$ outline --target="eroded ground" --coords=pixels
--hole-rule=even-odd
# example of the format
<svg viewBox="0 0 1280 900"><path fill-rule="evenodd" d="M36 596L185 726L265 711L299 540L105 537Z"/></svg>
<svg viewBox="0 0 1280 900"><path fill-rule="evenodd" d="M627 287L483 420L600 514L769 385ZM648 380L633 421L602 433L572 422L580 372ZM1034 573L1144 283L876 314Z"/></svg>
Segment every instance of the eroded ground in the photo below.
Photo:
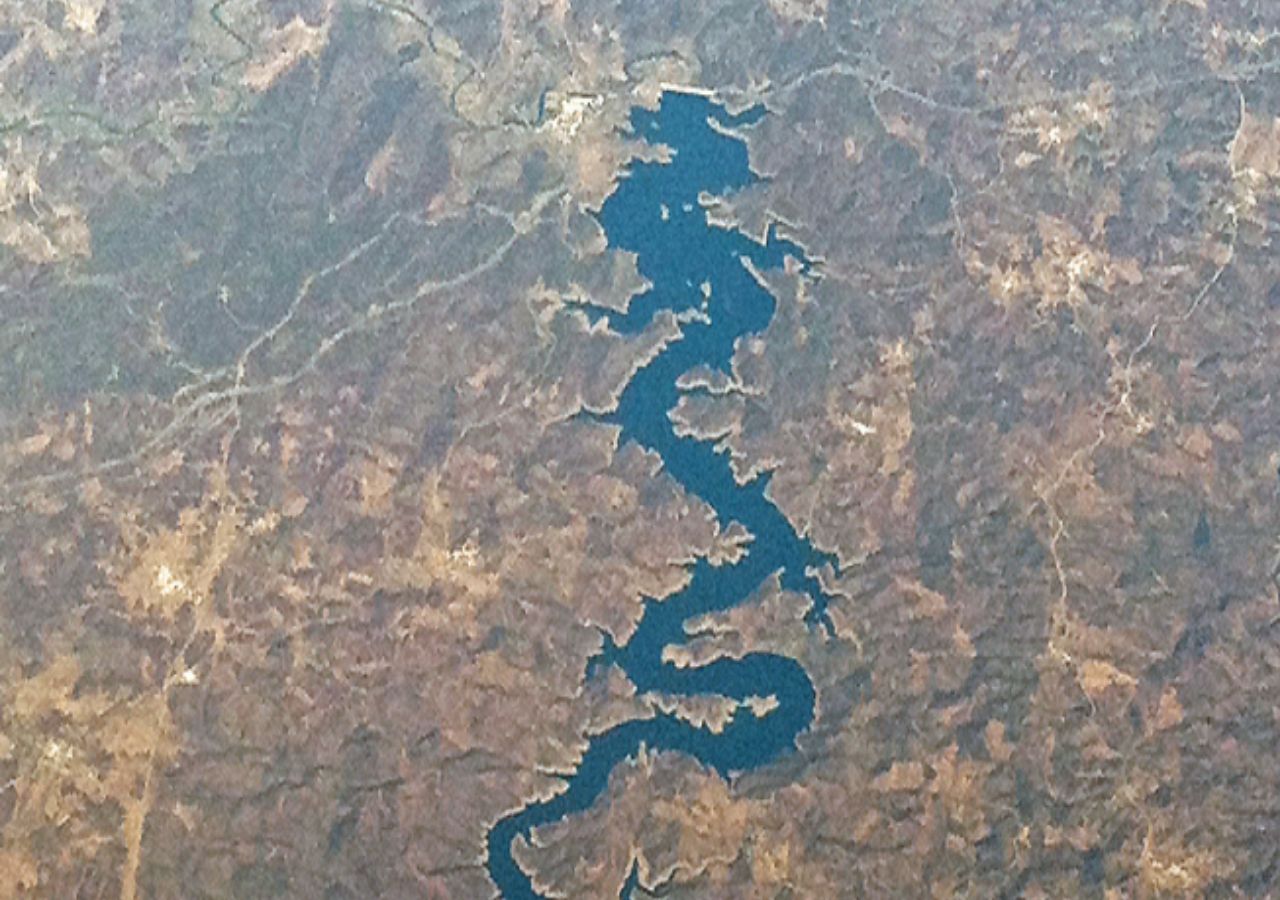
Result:
<svg viewBox="0 0 1280 900"><path fill-rule="evenodd" d="M649 756L618 772L592 812L543 831L520 858L539 883L570 897L614 897L637 859L641 897L1270 896L1280 891L1280 632L1279 278L1271 248L1280 189L1280 6L1239 0L690 3L12 0L0 10L0 897L489 897L483 837L495 818L552 789L591 733L671 702L637 695L616 672L581 681L603 631L625 641L647 596L675 591L694 556L734 553L736 540L641 453L572 414L605 407L673 326L663 320L634 340L589 325L573 299L620 307L640 284L632 259L608 251L592 215L630 154L626 112L675 83L770 109L747 139L762 181L715 212L754 234L775 218L821 267L817 284L770 273L779 312L763 338L739 346L735 382L683 405L680 426L722 436L742 474L773 467L772 495L800 530L842 559L829 637L803 623L804 603L776 592L705 624L690 659L768 648L801 660L818 688L819 716L795 756L729 785L682 756Z"/></svg>

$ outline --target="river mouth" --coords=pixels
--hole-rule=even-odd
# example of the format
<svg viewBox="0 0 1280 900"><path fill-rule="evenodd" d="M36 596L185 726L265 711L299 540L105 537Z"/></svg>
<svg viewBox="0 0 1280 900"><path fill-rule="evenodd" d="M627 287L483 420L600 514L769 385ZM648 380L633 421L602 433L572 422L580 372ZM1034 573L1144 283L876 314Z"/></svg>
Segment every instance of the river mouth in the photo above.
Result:
<svg viewBox="0 0 1280 900"><path fill-rule="evenodd" d="M664 652L689 640L683 624L692 618L740 605L776 574L782 587L810 598L806 619L815 626L825 625L828 596L816 576L825 567L835 570L835 558L818 550L797 531L768 497L768 472L739 484L727 456L713 441L677 434L669 415L681 399L680 378L701 366L730 375L737 341L763 332L773 317L777 302L750 270L780 269L789 257L807 268L804 249L769 230L763 241L709 222L699 197L728 195L755 182L744 142L732 130L757 122L765 113L759 106L736 115L704 96L668 90L656 110L632 110L634 136L672 150L669 162L633 162L597 215L611 247L635 253L639 271L652 285L622 312L589 306L587 311L623 335L639 334L664 309L677 314L681 332L625 386L614 411L590 418L619 428L621 442L632 441L660 456L664 470L686 490L711 506L722 530L737 522L751 537L735 562L715 565L703 558L691 564L689 584L672 596L646 602L639 626L623 646L606 639L604 648L588 667L586 678L610 664L620 669L640 693L653 692L673 697L716 696L738 701L737 711L719 732L666 713L622 723L592 738L580 764L557 795L514 812L492 826L487 843L487 868L502 897L514 900L541 897L512 856L512 843L539 827L587 810L603 793L614 767L643 749L685 753L726 778L766 765L796 748L796 738L812 724L815 705L815 686L796 660L772 653L752 653L684 669L664 660ZM747 701L772 697L773 709L758 714Z"/></svg>

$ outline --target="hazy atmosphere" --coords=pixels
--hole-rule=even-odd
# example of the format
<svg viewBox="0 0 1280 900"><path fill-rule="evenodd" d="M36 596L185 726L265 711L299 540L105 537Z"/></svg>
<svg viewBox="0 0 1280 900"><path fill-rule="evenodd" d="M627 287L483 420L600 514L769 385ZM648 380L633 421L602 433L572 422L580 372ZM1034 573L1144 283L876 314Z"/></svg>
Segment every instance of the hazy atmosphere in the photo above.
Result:
<svg viewBox="0 0 1280 900"><path fill-rule="evenodd" d="M4 0L0 5L0 899L826 900L830 898L1263 898L1280 896L1280 269L1280 4L1243 0Z"/></svg>

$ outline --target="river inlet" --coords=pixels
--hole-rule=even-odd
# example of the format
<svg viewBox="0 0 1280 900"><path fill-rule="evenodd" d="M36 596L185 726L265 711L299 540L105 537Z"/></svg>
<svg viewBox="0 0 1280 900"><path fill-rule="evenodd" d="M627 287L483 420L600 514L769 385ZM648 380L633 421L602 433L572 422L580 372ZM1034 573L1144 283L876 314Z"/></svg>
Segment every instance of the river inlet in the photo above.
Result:
<svg viewBox="0 0 1280 900"><path fill-rule="evenodd" d="M591 419L620 428L620 442L633 441L658 455L669 475L712 508L722 529L737 521L752 537L738 561L716 566L701 558L691 565L687 587L666 598L647 600L635 634L622 646L608 638L585 677L610 664L618 666L639 691L676 696L716 695L741 702L735 714L719 734L669 713L625 722L591 738L582 760L555 797L528 805L495 823L487 838L487 868L502 897L512 900L537 900L540 896L511 853L515 838L588 809L604 791L613 768L640 750L684 752L726 778L767 764L795 748L797 736L811 725L816 692L799 662L773 653L750 653L739 659L720 658L702 666L681 668L663 660L664 649L687 643L686 620L741 604L776 572L783 587L811 598L807 621L824 625L829 598L814 573L836 561L800 535L767 495L769 472L741 484L735 479L727 453L710 441L677 434L669 415L680 399L679 377L701 366L729 374L737 340L763 332L773 318L777 301L751 272L782 268L788 255L808 268L802 248L769 230L762 243L737 230L710 224L699 197L728 195L755 182L744 143L732 130L751 125L765 114L759 106L734 115L704 96L668 91L656 111L636 108L630 118L635 136L673 151L669 162L633 162L597 215L611 247L633 252L650 288L632 299L625 313L592 306L587 311L624 336L641 333L662 309L678 315L681 333L626 384L615 410ZM778 706L762 717L743 704L748 698L773 696Z"/></svg>

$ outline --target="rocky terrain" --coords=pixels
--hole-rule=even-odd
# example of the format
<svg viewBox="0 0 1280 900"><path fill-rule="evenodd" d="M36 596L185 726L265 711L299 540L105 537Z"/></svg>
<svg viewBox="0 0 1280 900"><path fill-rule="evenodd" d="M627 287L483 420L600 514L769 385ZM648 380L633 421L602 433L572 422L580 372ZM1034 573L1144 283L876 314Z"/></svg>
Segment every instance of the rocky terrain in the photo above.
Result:
<svg viewBox="0 0 1280 900"><path fill-rule="evenodd" d="M818 690L818 716L794 755L731 783L680 754L645 754L618 770L591 811L539 831L517 856L538 883L567 897L616 897L634 864L638 897L1267 897L1280 890L1280 413L1280 273L1271 254L1280 194L1280 6L1245 0L610 2L603 0L8 0L0 20L0 898L487 898L483 840L494 820L552 790L595 732L670 705L606 671L582 682L588 658L635 629L645 599L678 591L691 558L734 553L738 540L640 450L574 414L607 407L674 326L666 319L629 338L589 321L578 301L622 309L643 281L592 216L641 145L625 132L629 111L674 84L769 113L745 133L759 183L713 206L715 217L756 235L772 220L814 260L819 277L766 273L779 308L766 333L737 347L732 383L687 397L676 425L723 441L742 475L772 469L771 495L799 531L839 558L828 633L803 621L804 603L771 585L746 607L699 622L689 661L768 650L800 660Z"/></svg>

